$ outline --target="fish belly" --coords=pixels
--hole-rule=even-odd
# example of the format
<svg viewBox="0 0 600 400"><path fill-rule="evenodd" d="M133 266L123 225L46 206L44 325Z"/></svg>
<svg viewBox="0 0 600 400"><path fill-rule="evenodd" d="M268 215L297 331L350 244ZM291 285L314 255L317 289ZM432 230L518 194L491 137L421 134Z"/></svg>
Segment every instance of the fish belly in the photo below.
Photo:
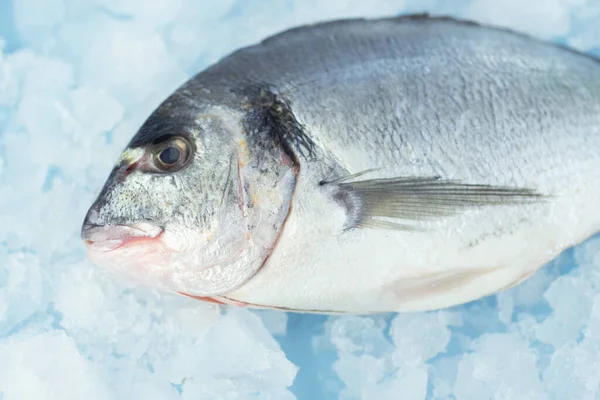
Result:
<svg viewBox="0 0 600 400"><path fill-rule="evenodd" d="M247 284L225 297L255 306L313 312L363 314L396 311L416 311L438 309L465 303L509 288L522 282L565 249L579 243L600 230L600 215L596 212L600 191L589 192L581 188L578 196L560 199L548 204L475 211L434 223L422 231L401 232L372 229L357 229L340 234L339 228L343 225L344 215L328 204L326 199L312 200L312 217L300 212L291 214L279 243L262 269ZM527 219L518 217L526 212L533 217Z"/></svg>

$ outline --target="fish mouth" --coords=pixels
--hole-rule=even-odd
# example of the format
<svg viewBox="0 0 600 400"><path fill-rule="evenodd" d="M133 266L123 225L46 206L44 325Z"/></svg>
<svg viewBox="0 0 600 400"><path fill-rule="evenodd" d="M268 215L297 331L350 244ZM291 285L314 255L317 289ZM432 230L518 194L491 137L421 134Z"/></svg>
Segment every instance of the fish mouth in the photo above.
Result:
<svg viewBox="0 0 600 400"><path fill-rule="evenodd" d="M139 224L127 225L112 224L106 225L85 224L82 228L81 237L88 248L98 251L105 252L113 251L126 246L134 244L140 244L158 239L164 232L164 228L148 223L137 223Z"/></svg>

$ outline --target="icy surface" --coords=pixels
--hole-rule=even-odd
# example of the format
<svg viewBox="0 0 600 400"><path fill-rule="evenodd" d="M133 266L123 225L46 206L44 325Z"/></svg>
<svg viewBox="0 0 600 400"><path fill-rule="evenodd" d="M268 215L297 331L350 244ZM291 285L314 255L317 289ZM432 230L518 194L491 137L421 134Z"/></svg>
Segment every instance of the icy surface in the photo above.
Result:
<svg viewBox="0 0 600 400"><path fill-rule="evenodd" d="M151 110L182 81L228 52L294 25L338 17L369 17L421 11L467 17L565 42L588 52L600 46L600 4L594 0L505 1L479 0L454 2L405 0L388 1L248 0L203 1L187 0L8 0L0 1L0 210L0 340L0 399L365 399L600 399L600 237L567 252L523 284L507 292L450 310L406 315L324 317L264 311L219 310L215 306L132 286L102 272L87 263L78 237L81 220L124 145Z"/></svg>

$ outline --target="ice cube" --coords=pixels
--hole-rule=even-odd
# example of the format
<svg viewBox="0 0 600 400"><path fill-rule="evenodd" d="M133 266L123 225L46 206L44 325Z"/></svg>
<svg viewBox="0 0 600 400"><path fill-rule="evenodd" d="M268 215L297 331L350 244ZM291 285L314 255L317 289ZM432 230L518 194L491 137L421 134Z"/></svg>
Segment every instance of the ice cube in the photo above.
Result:
<svg viewBox="0 0 600 400"><path fill-rule="evenodd" d="M107 400L112 398L103 381L101 376L91 363L80 354L73 339L69 337L62 331L54 331L32 336L24 335L11 337L0 342L0 397L6 400L36 399L74 399Z"/></svg>
<svg viewBox="0 0 600 400"><path fill-rule="evenodd" d="M454 394L457 400L492 398L497 399L547 399L540 378L540 372L537 367L538 355L530 346L528 342L523 340L519 335L511 333L484 334L474 345L474 352L470 354L465 354L459 362L457 376L454 387Z"/></svg>
<svg viewBox="0 0 600 400"><path fill-rule="evenodd" d="M2 277L0 287L0 335L4 335L16 326L24 321L37 311L41 311L45 307L44 296L44 285L46 276L37 258L32 254L22 252L7 254L0 249L0 267Z"/></svg>
<svg viewBox="0 0 600 400"><path fill-rule="evenodd" d="M67 12L64 0L21 0L13 2L13 10L15 24L22 38L25 39L32 45L39 48L48 48L54 44L52 35L56 28L64 22Z"/></svg>
<svg viewBox="0 0 600 400"><path fill-rule="evenodd" d="M449 313L443 311L418 314L400 314L396 316L392 324L391 333L396 349L394 355L394 361L398 366L407 365L418 365L427 361L446 349L450 339L450 331L448 327L451 316Z"/></svg>
<svg viewBox="0 0 600 400"><path fill-rule="evenodd" d="M556 279L545 293L544 296L550 304L553 309L552 315L551 315L537 327L537 336L539 340L557 347L559 347L569 341L576 341L583 326L587 320L591 310L593 298L593 289L587 280L581 278L568 276L564 276Z"/></svg>

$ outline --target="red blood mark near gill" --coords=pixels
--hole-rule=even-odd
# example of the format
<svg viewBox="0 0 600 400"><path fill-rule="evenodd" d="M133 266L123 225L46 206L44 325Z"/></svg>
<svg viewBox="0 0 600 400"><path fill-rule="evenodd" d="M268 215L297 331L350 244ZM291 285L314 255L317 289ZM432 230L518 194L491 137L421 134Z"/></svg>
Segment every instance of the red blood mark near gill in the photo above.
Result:
<svg viewBox="0 0 600 400"><path fill-rule="evenodd" d="M125 171L124 174L126 176L132 173L135 168L136 168L139 163L139 161L136 161L128 166Z"/></svg>
<svg viewBox="0 0 600 400"><path fill-rule="evenodd" d="M288 155L283 152L281 154L281 164L288 167L293 167L295 166L293 161Z"/></svg>
<svg viewBox="0 0 600 400"><path fill-rule="evenodd" d="M217 299L213 297L198 296L187 294L183 292L176 292L185 296L193 299L211 303L221 305L232 305L240 307L245 307L251 305L248 303L224 297L228 302L226 303Z"/></svg>
<svg viewBox="0 0 600 400"><path fill-rule="evenodd" d="M139 163L139 160L135 162L128 165L124 165L120 167L118 172L119 172L116 176L117 181L121 182L136 169Z"/></svg>
<svg viewBox="0 0 600 400"><path fill-rule="evenodd" d="M226 297L222 297L224 298L228 301L230 302L225 304L234 305L238 307L246 307L250 305L249 303L244 302Z"/></svg>
<svg viewBox="0 0 600 400"><path fill-rule="evenodd" d="M214 298L210 297L196 296L184 293L185 292L176 292L187 297L206 302L223 305L226 304Z"/></svg>

